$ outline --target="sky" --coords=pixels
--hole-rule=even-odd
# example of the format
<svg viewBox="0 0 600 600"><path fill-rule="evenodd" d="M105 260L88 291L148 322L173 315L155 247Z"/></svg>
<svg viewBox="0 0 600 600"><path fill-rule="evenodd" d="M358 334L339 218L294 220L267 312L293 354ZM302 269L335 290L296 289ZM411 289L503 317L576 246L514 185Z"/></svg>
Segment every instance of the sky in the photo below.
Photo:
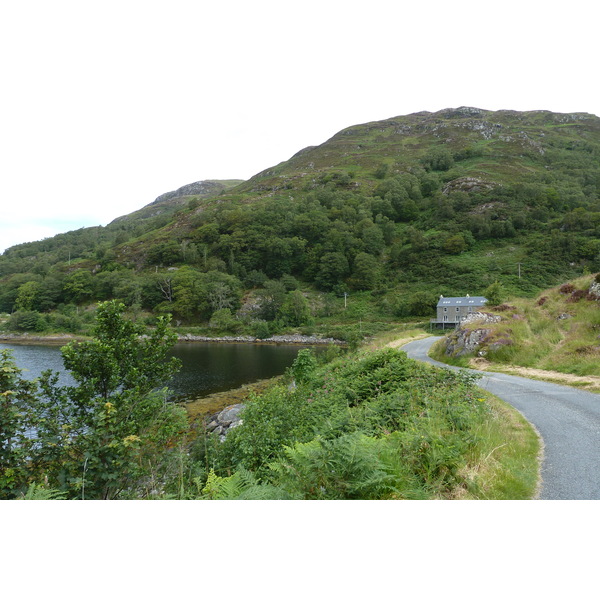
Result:
<svg viewBox="0 0 600 600"><path fill-rule="evenodd" d="M470 0L413 2L373 0L368 2L240 0L163 2L131 0L112 1L32 0L0 3L1 92L0 97L0 252L14 244L37 240L80 227L106 224L153 201L159 195L200 179L244 179L288 159L305 146L321 144L345 127L425 110L435 111L450 107L471 106L485 109L544 110L600 114L600 97L597 80L596 10L588 0L561 2L529 0Z"/></svg>

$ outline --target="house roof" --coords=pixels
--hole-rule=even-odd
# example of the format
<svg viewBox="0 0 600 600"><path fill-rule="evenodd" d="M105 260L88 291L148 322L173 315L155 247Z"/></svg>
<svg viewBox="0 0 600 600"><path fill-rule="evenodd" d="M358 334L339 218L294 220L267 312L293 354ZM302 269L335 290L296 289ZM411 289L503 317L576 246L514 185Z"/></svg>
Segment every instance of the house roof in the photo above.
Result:
<svg viewBox="0 0 600 600"><path fill-rule="evenodd" d="M455 297L445 297L441 296L439 300L437 305L438 307L449 306L482 306L486 303L487 299L484 297L477 296Z"/></svg>

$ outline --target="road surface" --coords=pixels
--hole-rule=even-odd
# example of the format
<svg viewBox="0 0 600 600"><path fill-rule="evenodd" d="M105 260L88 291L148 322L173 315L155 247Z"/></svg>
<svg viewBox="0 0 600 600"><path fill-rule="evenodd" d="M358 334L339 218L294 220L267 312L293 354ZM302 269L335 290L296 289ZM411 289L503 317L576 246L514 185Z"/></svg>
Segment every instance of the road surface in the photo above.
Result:
<svg viewBox="0 0 600 600"><path fill-rule="evenodd" d="M565 386L503 374L469 370L482 376L478 385L499 397L519 410L538 430L544 441L544 457L541 471L542 483L540 500L600 499L600 395ZM409 343L401 348L409 357L454 370L458 369L433 360L427 356L428 350L439 337L430 337Z"/></svg>

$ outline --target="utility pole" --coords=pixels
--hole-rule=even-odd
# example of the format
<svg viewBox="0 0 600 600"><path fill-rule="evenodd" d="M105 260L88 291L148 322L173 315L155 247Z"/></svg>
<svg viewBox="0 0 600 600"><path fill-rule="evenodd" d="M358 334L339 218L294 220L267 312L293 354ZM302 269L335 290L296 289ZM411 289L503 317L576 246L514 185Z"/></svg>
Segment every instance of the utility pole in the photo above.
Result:
<svg viewBox="0 0 600 600"><path fill-rule="evenodd" d="M523 264L519 262L518 264L517 262L518 268L518 277L520 280L521 276L521 264Z"/></svg>
<svg viewBox="0 0 600 600"><path fill-rule="evenodd" d="M345 310L347 306L347 299L348 293L346 292L344 292L344 306Z"/></svg>

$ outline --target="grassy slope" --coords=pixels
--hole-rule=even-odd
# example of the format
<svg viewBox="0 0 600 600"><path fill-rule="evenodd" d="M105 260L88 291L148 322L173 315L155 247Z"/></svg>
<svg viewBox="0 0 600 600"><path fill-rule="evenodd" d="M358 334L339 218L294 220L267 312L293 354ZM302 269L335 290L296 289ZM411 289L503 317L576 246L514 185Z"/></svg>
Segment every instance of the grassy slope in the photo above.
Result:
<svg viewBox="0 0 600 600"><path fill-rule="evenodd" d="M600 301L584 297L576 301L578 289L583 292L589 289L593 276L589 275L573 280L564 286L558 286L543 292L534 300L512 298L505 304L511 308L501 311L489 310L503 317L499 324L484 325L493 331L486 342L477 352L484 350L493 341L503 337L512 341L496 350L487 350L484 363L478 362L476 366L491 369L509 369L516 366L532 370L527 375L552 379L552 371L580 377L576 378L562 378L560 382L593 387L600 382ZM443 354L443 344L439 342L433 353L438 360L450 360ZM475 322L467 327L473 329L482 326ZM462 364L466 364L471 357L462 357ZM594 382L595 376L599 381Z"/></svg>

